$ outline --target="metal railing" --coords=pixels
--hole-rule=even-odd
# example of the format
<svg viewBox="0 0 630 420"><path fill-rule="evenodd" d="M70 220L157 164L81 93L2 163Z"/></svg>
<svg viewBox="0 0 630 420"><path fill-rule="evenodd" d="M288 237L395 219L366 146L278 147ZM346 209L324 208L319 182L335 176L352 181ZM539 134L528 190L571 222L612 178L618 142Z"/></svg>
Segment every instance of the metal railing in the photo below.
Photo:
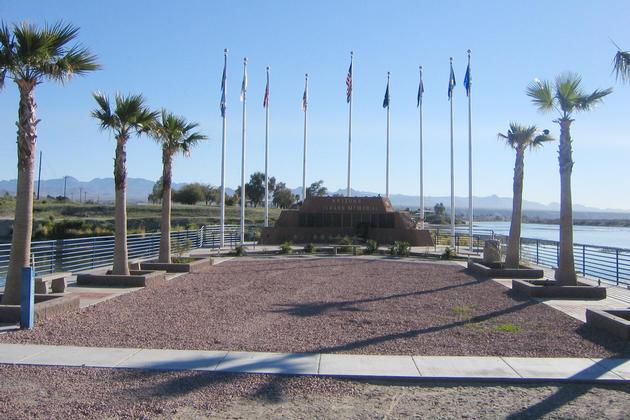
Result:
<svg viewBox="0 0 630 420"><path fill-rule="evenodd" d="M630 286L630 249L575 243L574 250L575 269L582 276L600 280L611 284ZM557 268L559 261L559 241L528 238L521 238L520 251L521 259L544 267ZM473 247L476 252L482 252L485 240L490 239L498 239L506 247L508 236L495 234L492 230L475 228L473 232ZM450 228L442 226L428 226L437 246L451 246L451 233ZM469 242L467 227L455 229L455 249L468 248Z"/></svg>
<svg viewBox="0 0 630 420"><path fill-rule="evenodd" d="M84 238L38 241L33 241L31 245L31 253L33 257L36 274L46 274L60 271L74 272L112 265L114 255L114 236L101 236ZM220 227L216 226L204 226L195 230L171 231L171 249L174 254L193 248L218 248L220 243ZM145 259L155 257L159 254L160 232L139 234L131 234L127 235L128 255L129 260ZM3 242L0 246L0 286L3 285L8 268L11 244ZM234 248L240 241L240 225L225 225L225 246ZM246 225L245 239L250 242L257 237L257 231L260 227L256 225Z"/></svg>

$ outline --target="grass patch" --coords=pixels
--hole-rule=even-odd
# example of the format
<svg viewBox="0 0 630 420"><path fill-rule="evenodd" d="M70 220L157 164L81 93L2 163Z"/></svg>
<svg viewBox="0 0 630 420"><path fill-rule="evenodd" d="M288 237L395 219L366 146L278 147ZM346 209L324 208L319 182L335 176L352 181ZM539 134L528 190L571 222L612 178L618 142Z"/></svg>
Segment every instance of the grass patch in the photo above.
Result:
<svg viewBox="0 0 630 420"><path fill-rule="evenodd" d="M507 324L501 324L494 327L494 330L500 332L517 333L521 331L522 329L521 327L515 324L509 323L505 323Z"/></svg>
<svg viewBox="0 0 630 420"><path fill-rule="evenodd" d="M451 310L455 315L458 321L466 321L471 319L475 313L479 309L479 305L455 305Z"/></svg>

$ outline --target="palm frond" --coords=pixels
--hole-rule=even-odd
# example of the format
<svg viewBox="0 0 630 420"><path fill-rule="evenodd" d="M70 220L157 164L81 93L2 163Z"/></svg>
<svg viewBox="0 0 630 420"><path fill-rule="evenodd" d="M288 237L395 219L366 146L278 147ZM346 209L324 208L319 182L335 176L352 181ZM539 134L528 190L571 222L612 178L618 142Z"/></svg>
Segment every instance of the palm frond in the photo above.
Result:
<svg viewBox="0 0 630 420"><path fill-rule="evenodd" d="M539 129L534 125L526 126L515 122L511 122L507 134L498 133L498 139L504 141L507 145L516 150L521 149L525 149L531 147L536 147L542 144L543 142L553 140L549 135L548 130L544 130L542 134L537 135Z"/></svg>
<svg viewBox="0 0 630 420"><path fill-rule="evenodd" d="M591 109L598 104L601 103L604 97L612 93L613 89L611 87L606 89L598 89L594 91L588 95L583 95L580 97L576 106L576 109L580 111L587 111Z"/></svg>
<svg viewBox="0 0 630 420"><path fill-rule="evenodd" d="M543 130L542 134L537 135L533 140L530 145L531 148L536 148L540 147L544 145L544 143L557 140L549 133L549 130Z"/></svg>
<svg viewBox="0 0 630 420"><path fill-rule="evenodd" d="M96 55L90 53L88 49L79 46L75 46L68 51L56 61L50 64L50 66L47 71L48 74L51 79L63 82L67 80L74 75L82 75L90 71L98 70L102 67L98 64Z"/></svg>
<svg viewBox="0 0 630 420"><path fill-rule="evenodd" d="M539 110L543 112L547 112L554 109L554 96L552 92L551 84L547 81L540 81L536 80L528 85L526 89L526 94L531 98L533 103Z"/></svg>
<svg viewBox="0 0 630 420"><path fill-rule="evenodd" d="M616 75L617 80L621 80L623 82L630 82L630 51L624 51L618 50L613 59L613 71Z"/></svg>

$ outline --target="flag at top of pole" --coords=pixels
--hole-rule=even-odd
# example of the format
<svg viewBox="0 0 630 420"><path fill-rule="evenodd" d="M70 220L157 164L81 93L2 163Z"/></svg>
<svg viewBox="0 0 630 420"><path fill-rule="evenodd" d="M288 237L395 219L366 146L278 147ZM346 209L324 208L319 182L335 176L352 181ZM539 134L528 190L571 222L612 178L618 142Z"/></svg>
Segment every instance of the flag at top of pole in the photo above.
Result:
<svg viewBox="0 0 630 420"><path fill-rule="evenodd" d="M347 76L346 80L347 94L347 103L350 103L352 95L352 88L353 80L352 72L353 72L352 68L353 64L352 59L349 67Z"/></svg>
<svg viewBox="0 0 630 420"><path fill-rule="evenodd" d="M226 72L227 62L225 59L221 83L221 95L220 106L221 116L225 118L226 106L226 80L227 76ZM227 48L224 53L225 57L227 56Z"/></svg>
<svg viewBox="0 0 630 420"><path fill-rule="evenodd" d="M247 86L247 74L246 67L244 67L244 71L242 84L240 94L240 101L243 102L246 100Z"/></svg>
<svg viewBox="0 0 630 420"><path fill-rule="evenodd" d="M464 88L465 86L467 96L470 96L470 92L472 81L471 71L470 64L470 53L469 55L469 60L464 80Z"/></svg>
<svg viewBox="0 0 630 420"><path fill-rule="evenodd" d="M453 69L452 65L452 61L451 59L450 68L450 73L448 91L448 97L450 101L452 98L454 88L456 85L455 75Z"/></svg>
<svg viewBox="0 0 630 420"><path fill-rule="evenodd" d="M307 109L308 105L308 74L306 74L305 77L305 86L301 103L301 109L304 113Z"/></svg>
<svg viewBox="0 0 630 420"><path fill-rule="evenodd" d="M388 108L390 103L390 99L389 84L390 86L389 71L388 73L388 77L387 82L386 89L383 102L383 108Z"/></svg>
<svg viewBox="0 0 630 420"><path fill-rule="evenodd" d="M424 89L422 74L422 68L420 65L420 77L418 90L417 97L417 107L419 107L422 102L423 97Z"/></svg>
<svg viewBox="0 0 630 420"><path fill-rule="evenodd" d="M267 76L265 91L263 101L263 107L266 108L268 107L269 103L269 68L267 68L267 73L266 78Z"/></svg>

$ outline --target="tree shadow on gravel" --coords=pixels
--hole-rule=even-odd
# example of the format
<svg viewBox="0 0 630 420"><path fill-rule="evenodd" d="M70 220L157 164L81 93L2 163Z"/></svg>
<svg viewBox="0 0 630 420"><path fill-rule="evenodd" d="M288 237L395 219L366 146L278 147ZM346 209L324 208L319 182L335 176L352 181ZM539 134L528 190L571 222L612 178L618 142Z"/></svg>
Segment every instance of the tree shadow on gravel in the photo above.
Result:
<svg viewBox="0 0 630 420"><path fill-rule="evenodd" d="M458 288L477 285L488 280L486 277L477 277L475 281L464 283L451 285L433 289L416 291L369 298L339 301L327 302L316 301L316 302L285 304L278 304L273 306L283 308L271 311L273 313L285 313L293 316L304 317L318 316L323 314L332 310L347 311L361 311L361 309L355 307L355 305L393 300L410 297L415 297L438 293Z"/></svg>

